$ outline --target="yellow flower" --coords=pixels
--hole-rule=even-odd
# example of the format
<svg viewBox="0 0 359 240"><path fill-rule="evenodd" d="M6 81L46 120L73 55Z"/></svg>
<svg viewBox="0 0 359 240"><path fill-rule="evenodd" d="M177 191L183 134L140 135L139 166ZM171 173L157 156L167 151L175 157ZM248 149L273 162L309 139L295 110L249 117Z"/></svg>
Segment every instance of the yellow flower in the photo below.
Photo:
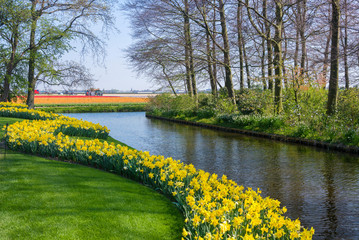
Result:
<svg viewBox="0 0 359 240"><path fill-rule="evenodd" d="M185 230L187 229L183 228L182 235L184 237L186 237L189 233Z"/></svg>
<svg viewBox="0 0 359 240"><path fill-rule="evenodd" d="M193 219L192 220L194 227L197 227L199 224L201 220L201 218L196 214L195 214Z"/></svg>

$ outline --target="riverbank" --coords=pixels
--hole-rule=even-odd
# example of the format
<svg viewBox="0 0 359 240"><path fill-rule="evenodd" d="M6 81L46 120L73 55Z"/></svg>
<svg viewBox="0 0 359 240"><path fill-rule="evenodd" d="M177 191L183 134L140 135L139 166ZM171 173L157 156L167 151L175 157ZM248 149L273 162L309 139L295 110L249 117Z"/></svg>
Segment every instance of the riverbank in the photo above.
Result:
<svg viewBox="0 0 359 240"><path fill-rule="evenodd" d="M189 125L195 126L227 132L242 134L270 139L279 141L295 143L311 146L332 150L340 151L355 154L359 154L359 147L355 146L351 146L342 144L338 144L315 140L296 137L277 134L271 133L260 132L238 128L236 125L223 124L225 125L217 124L213 121L212 123L205 123L197 121L192 120L192 121L175 118L170 118L166 117L158 116L148 113L146 113L146 117L156 119L173 122Z"/></svg>

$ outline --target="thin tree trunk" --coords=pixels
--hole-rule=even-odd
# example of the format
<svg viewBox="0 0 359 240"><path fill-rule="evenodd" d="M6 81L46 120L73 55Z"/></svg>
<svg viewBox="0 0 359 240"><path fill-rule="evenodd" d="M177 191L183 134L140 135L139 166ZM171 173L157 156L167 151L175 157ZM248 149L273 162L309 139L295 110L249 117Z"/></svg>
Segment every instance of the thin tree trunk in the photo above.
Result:
<svg viewBox="0 0 359 240"><path fill-rule="evenodd" d="M328 36L327 36L325 48L324 55L323 65L322 76L325 81L324 87L325 89L327 81L327 77L329 62L329 51L332 35L332 27L330 24L329 31ZM328 9L328 18L331 18L332 13L331 12L329 8Z"/></svg>
<svg viewBox="0 0 359 240"><path fill-rule="evenodd" d="M344 0L344 5L345 17L344 22L345 20L344 33L344 48L343 46L344 54L344 60L345 78L345 88L348 89L349 89L350 84L349 80L349 76L348 57L348 52L347 54L348 46L348 9L348 5L347 0Z"/></svg>
<svg viewBox="0 0 359 240"><path fill-rule="evenodd" d="M190 43L189 45L190 39L190 29L188 11L189 6L188 5L188 0L185 0L185 11L183 15L184 17L184 27L185 47L185 62L187 90L188 93L192 98L193 94L193 87L191 75L190 56Z"/></svg>
<svg viewBox="0 0 359 240"><path fill-rule="evenodd" d="M165 67L161 62L160 64L162 67L162 71L165 76L166 80L167 80L172 91L175 96L177 96L177 94L170 79L170 78L166 72Z"/></svg>
<svg viewBox="0 0 359 240"><path fill-rule="evenodd" d="M17 48L18 43L19 39L18 34L18 25L15 25L13 31L11 39L12 49L9 61L6 65L6 70L4 80L3 90L3 94L1 100L2 101L10 101L10 86L11 78L13 71L17 64L15 63L15 59Z"/></svg>
<svg viewBox="0 0 359 240"><path fill-rule="evenodd" d="M339 66L339 50L340 22L340 0L332 0L332 24L331 22L332 30L332 34L331 57L331 64L329 84L329 88L327 106L327 115L331 115L335 114L337 105L338 91Z"/></svg>
<svg viewBox="0 0 359 240"><path fill-rule="evenodd" d="M244 89L244 74L243 51L243 47L242 40L243 42L242 35L242 6L240 2L238 2L237 9L237 33L238 39L237 39L239 55L240 71L240 89Z"/></svg>
<svg viewBox="0 0 359 240"><path fill-rule="evenodd" d="M226 22L224 6L223 0L218 0L219 4L220 24L221 22L222 33L224 52L223 50L224 58L225 78L225 85L228 91L228 95L234 105L236 103L235 98L235 94L233 85L231 69L230 56L230 50L228 36Z"/></svg>
<svg viewBox="0 0 359 240"><path fill-rule="evenodd" d="M213 31L212 48L212 64L213 74L214 82L218 83L221 89L222 88L218 81L217 76L217 62L216 46L215 42L216 36L216 9L214 6L213 10ZM214 5L216 0L213 0Z"/></svg>
<svg viewBox="0 0 359 240"><path fill-rule="evenodd" d="M206 45L207 63L208 73L209 75L211 88L212 94L213 96L217 96L217 84L213 75L212 64L212 54L210 38L210 34L207 28L206 31ZM204 13L203 18L204 16L204 21L207 22L207 15L206 6L204 6Z"/></svg>
<svg viewBox="0 0 359 240"><path fill-rule="evenodd" d="M282 38L283 16L283 6L281 2L276 2L276 21L275 34L273 43L274 47L274 65L273 63L275 70L275 84L274 88L275 92L274 97L275 109L275 113L278 114L282 111L282 75L283 71L282 66L283 66L282 53Z"/></svg>
<svg viewBox="0 0 359 240"><path fill-rule="evenodd" d="M28 80L28 87L27 104L29 109L33 109L34 107L34 92L36 83L35 72L35 68L37 51L35 41L35 32L36 34L38 16L36 10L36 6L37 2L36 0L32 0L31 13L31 25L30 34L29 55L29 59Z"/></svg>
<svg viewBox="0 0 359 240"><path fill-rule="evenodd" d="M286 72L285 60L287 59L288 40L286 36L286 33L284 28L281 30L283 30L284 40L284 51L282 51L283 53L283 61L282 59L283 63L282 65L283 75L283 79L284 85L287 90L288 86L288 78Z"/></svg>
<svg viewBox="0 0 359 240"><path fill-rule="evenodd" d="M332 32L330 27L329 35L328 33L326 44L324 55L324 61L323 68L322 72L323 78L325 81L326 84L327 80L327 75L329 63L329 55L330 41L332 36ZM325 84L324 87L325 89Z"/></svg>
<svg viewBox="0 0 359 240"><path fill-rule="evenodd" d="M299 47L299 39L300 33L299 35L300 23L300 1L298 1L297 4L297 12L295 13L296 15L296 33L295 44L294 61L294 68L296 69L298 67L298 63Z"/></svg>
<svg viewBox="0 0 359 240"><path fill-rule="evenodd" d="M266 50L265 44L265 40L266 39L262 38L262 42L261 46L262 48L261 65L262 82L263 86L263 90L266 90L267 88L267 84L265 78L265 51L266 53L265 48Z"/></svg>
<svg viewBox="0 0 359 240"><path fill-rule="evenodd" d="M273 52L272 47L273 49L271 38L271 31L269 23L266 20L265 22L265 29L267 37L266 43L267 41L267 47L268 71L268 89L270 89L273 93L274 88L273 81ZM263 0L263 15L265 19L267 19L267 0Z"/></svg>
<svg viewBox="0 0 359 240"><path fill-rule="evenodd" d="M306 0L301 0L303 1L298 3L302 6L298 9L303 10L299 12L300 16L300 20L301 18L300 25L300 31L301 51L301 75L303 75L305 71L306 67L305 68L306 58L306 43L305 32L306 14Z"/></svg>
<svg viewBox="0 0 359 240"><path fill-rule="evenodd" d="M242 41L243 47L243 55L245 63L246 72L247 78L247 87L250 88L251 88L251 83L250 76L249 65L247 55L246 53L246 49L244 41Z"/></svg>

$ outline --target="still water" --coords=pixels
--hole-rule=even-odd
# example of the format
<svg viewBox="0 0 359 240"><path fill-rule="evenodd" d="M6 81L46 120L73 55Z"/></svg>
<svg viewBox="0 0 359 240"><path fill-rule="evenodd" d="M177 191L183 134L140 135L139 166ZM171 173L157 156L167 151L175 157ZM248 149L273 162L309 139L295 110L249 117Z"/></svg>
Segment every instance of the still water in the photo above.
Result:
<svg viewBox="0 0 359 240"><path fill-rule="evenodd" d="M299 218L305 227L314 227L316 232L314 239L359 239L359 156L324 150L316 148L223 132L146 118L144 113L88 113L86 114L66 114L69 116L105 125L111 130L110 135L115 138L139 150L147 151L155 155L162 155L179 159L186 163L192 163L195 167L212 173L216 173L220 176L224 174L241 185L255 189L260 188L263 196L270 196L279 200L287 207L288 211L287 215L293 219Z"/></svg>

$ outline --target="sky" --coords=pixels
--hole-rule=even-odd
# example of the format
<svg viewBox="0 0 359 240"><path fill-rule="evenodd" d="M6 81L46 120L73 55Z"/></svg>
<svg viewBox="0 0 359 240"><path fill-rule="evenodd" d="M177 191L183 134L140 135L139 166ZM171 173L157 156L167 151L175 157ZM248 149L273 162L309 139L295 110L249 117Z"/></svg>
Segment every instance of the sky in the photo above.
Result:
<svg viewBox="0 0 359 240"><path fill-rule="evenodd" d="M123 91L135 90L156 89L144 76L140 76L134 71L131 68L125 57L125 49L131 44L132 40L130 34L129 20L126 17L121 11L117 10L115 11L116 25L120 32L118 33L114 32L109 35L109 39L107 41L107 56L105 60L105 66L99 66L92 61L90 56L86 56L85 60L81 58L80 54L73 51L65 55L63 59L66 60L72 60L78 62L80 62L86 66L94 76L97 81L95 83L93 87L107 90L116 89Z"/></svg>

